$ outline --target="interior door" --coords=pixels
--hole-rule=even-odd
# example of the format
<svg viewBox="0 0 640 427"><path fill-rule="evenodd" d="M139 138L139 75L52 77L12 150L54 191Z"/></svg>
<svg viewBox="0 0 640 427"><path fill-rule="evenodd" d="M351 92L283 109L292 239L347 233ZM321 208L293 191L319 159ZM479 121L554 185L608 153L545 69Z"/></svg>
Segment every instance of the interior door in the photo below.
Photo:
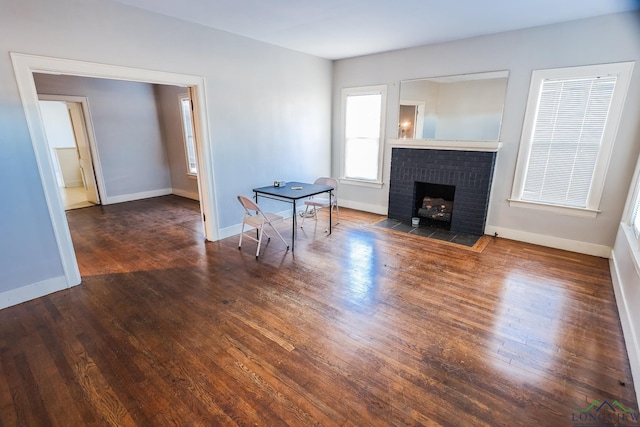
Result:
<svg viewBox="0 0 640 427"><path fill-rule="evenodd" d="M421 139L424 138L424 127L425 105L425 101L400 100L399 128L398 138Z"/></svg>
<svg viewBox="0 0 640 427"><path fill-rule="evenodd" d="M100 202L89 146L85 122L81 103L73 102L66 102L76 142L78 155L81 173L88 201L95 204L99 204Z"/></svg>

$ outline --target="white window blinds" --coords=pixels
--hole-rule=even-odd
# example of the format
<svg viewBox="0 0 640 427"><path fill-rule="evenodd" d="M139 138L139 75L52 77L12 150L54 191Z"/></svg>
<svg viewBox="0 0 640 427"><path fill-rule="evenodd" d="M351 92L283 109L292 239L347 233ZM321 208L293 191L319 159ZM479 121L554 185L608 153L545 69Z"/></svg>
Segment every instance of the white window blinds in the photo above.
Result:
<svg viewBox="0 0 640 427"><path fill-rule="evenodd" d="M540 90L530 148L530 152L522 196L522 200L582 208L586 208L597 159L603 138L616 82L616 76L597 76L588 78L544 80Z"/></svg>

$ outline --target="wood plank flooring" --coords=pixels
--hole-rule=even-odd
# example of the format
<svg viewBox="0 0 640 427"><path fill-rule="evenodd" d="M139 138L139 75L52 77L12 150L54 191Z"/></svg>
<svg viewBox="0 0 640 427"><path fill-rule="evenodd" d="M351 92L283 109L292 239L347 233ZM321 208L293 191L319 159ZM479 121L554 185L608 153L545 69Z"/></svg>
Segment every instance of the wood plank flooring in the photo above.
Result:
<svg viewBox="0 0 640 427"><path fill-rule="evenodd" d="M638 410L606 260L502 239L492 239L482 253L372 226L383 217L341 208L341 222L330 235L325 234L327 215L306 222L298 236L295 253L286 250L280 241L272 239L255 259L255 243L247 240L238 251L238 237L204 243L196 202L171 196L120 204L80 209L67 213L83 281L80 286L0 311L0 426L309 426L395 426L418 425L473 426L574 426L592 401L618 401L628 409ZM285 238L290 238L290 221L280 227Z"/></svg>

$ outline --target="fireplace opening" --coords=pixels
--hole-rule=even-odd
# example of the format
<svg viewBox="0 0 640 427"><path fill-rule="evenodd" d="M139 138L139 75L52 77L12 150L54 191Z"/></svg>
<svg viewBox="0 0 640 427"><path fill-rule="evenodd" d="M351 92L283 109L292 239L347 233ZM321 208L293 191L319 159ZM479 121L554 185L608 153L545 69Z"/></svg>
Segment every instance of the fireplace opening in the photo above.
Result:
<svg viewBox="0 0 640 427"><path fill-rule="evenodd" d="M414 182L414 217L420 218L420 225L450 230L453 215L453 211L455 192L455 186L422 182Z"/></svg>

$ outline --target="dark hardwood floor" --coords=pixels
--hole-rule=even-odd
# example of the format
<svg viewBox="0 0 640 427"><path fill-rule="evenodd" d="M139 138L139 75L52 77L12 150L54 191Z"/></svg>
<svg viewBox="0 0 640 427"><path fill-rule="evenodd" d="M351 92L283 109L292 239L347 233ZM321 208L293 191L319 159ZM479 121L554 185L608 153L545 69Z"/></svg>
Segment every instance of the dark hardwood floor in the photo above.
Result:
<svg viewBox="0 0 640 427"><path fill-rule="evenodd" d="M83 281L80 286L0 311L0 426L163 426L167 425L332 426L442 425L453 426L546 426L584 424L580 418L594 401L620 402L628 410L638 409L612 288L608 260L501 239L491 239L481 252L372 226L384 217L341 208L341 223L325 235L326 213L316 222L307 220L297 239L295 253L286 250L278 239L272 239L255 260L255 243L247 240L239 251L237 236L216 242L203 242L197 203L174 196L67 212ZM280 227L285 238L290 238L290 221Z"/></svg>

